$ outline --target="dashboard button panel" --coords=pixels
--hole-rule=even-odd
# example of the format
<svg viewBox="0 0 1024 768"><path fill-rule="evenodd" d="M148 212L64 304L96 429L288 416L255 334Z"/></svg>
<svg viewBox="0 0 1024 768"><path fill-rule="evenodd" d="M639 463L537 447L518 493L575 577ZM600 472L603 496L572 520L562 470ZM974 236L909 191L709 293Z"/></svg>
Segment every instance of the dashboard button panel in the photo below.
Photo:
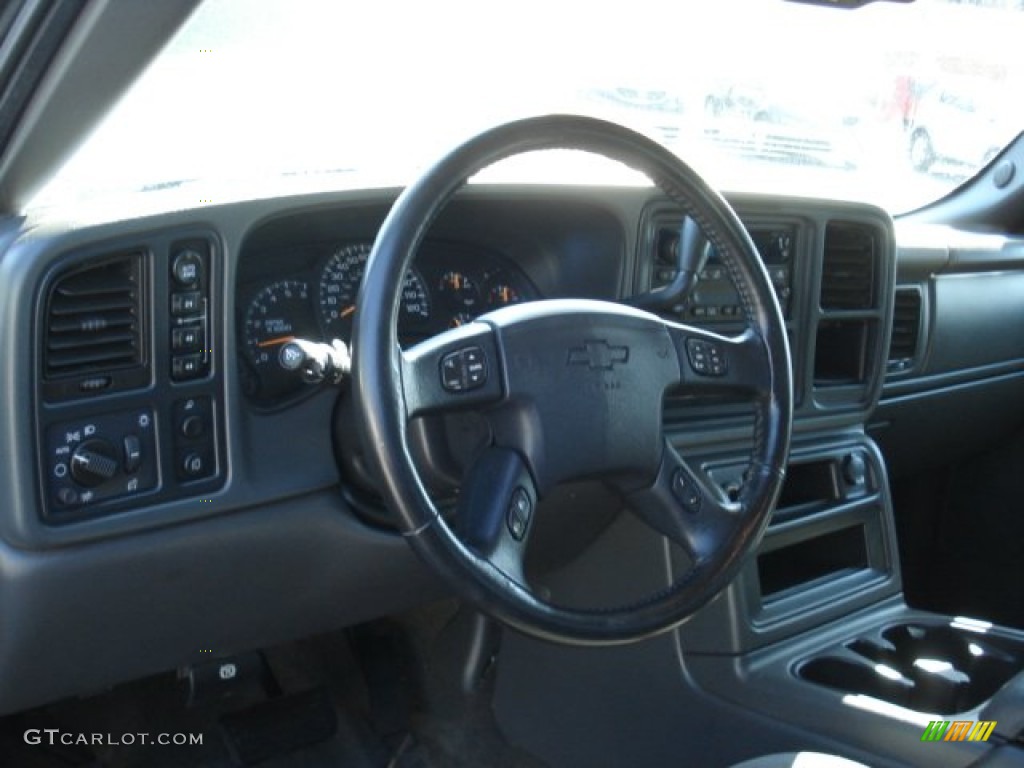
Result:
<svg viewBox="0 0 1024 768"><path fill-rule="evenodd" d="M71 253L58 276L43 284L38 301L43 355L38 375L44 381L47 374L45 351L56 326L46 303L56 285L99 292L99 286L130 284L135 300L117 299L128 307L140 331L134 388L117 387L117 362L105 363L73 383L89 396L49 398L37 411L35 449L39 470L37 482L42 500L39 515L44 524L70 528L73 524L143 510L156 517L181 514L181 509L159 509L175 502L197 505L226 482L226 437L221 430L223 393L212 350L219 340L216 236L207 230L155 232L145 242L131 241ZM116 524L111 521L101 524L112 529Z"/></svg>
<svg viewBox="0 0 1024 768"><path fill-rule="evenodd" d="M692 338L687 340L686 346L688 359L693 370L699 375L717 377L724 376L728 370L728 364L726 355L721 345L716 343Z"/></svg>
<svg viewBox="0 0 1024 768"><path fill-rule="evenodd" d="M210 351L206 346L210 306L210 260L207 247L193 243L173 245L170 260L169 312L171 325L170 342L172 380L180 382L206 377L210 371Z"/></svg>
<svg viewBox="0 0 1024 768"><path fill-rule="evenodd" d="M506 522L510 535L517 541L523 541L530 524L533 510L530 497L526 490L520 486L513 492L506 515Z"/></svg>
<svg viewBox="0 0 1024 768"><path fill-rule="evenodd" d="M175 469L178 480L189 481L212 476L216 471L215 431L213 422L215 409L212 398L205 396L191 397L175 401L172 411L172 418L175 450L176 456Z"/></svg>
<svg viewBox="0 0 1024 768"><path fill-rule="evenodd" d="M484 385L487 380L487 370L486 359L482 349L476 346L471 346L449 353L442 358L440 367L441 385L447 391L452 393L474 390Z"/></svg>
<svg viewBox="0 0 1024 768"><path fill-rule="evenodd" d="M677 469L672 479L672 493L686 512L694 514L700 510L701 502L701 495L694 482L686 474L682 469Z"/></svg>
<svg viewBox="0 0 1024 768"><path fill-rule="evenodd" d="M744 320L739 294L730 272L713 246L708 242L701 246L706 262L698 274L698 280L693 291L677 308L678 316L704 324L733 324ZM794 259L794 242L798 239L799 228L791 223L751 225L748 231L764 263L785 319L790 320L791 301L797 265ZM669 285L676 276L675 262L679 241L679 231L677 223L667 227L667 221L658 225L652 239L651 289L655 289Z"/></svg>
<svg viewBox="0 0 1024 768"><path fill-rule="evenodd" d="M50 426L46 436L46 449L49 467L48 486L52 515L58 518L62 513L112 499L144 493L158 486L157 442L154 415L150 408L130 411L107 413L84 419L57 423Z"/></svg>

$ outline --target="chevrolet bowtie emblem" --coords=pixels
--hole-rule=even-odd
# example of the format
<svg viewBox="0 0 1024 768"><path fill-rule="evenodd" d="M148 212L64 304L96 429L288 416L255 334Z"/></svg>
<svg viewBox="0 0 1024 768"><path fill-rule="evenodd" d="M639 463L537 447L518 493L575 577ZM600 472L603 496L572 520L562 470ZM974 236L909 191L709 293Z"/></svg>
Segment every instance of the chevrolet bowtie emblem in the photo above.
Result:
<svg viewBox="0 0 1024 768"><path fill-rule="evenodd" d="M593 370L611 370L616 364L627 363L629 356L629 347L610 345L603 340L585 341L583 346L569 349L567 361L569 365L586 365Z"/></svg>

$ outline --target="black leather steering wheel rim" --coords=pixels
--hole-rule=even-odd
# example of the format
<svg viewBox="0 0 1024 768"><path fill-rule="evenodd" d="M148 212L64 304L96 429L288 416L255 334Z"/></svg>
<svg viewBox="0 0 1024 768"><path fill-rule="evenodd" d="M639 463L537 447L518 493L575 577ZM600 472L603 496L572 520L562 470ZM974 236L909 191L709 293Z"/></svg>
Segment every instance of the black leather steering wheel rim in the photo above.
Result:
<svg viewBox="0 0 1024 768"><path fill-rule="evenodd" d="M399 519L402 534L424 561L460 595L493 616L529 634L551 640L577 644L609 644L637 640L677 626L727 585L762 536L781 486L788 457L793 410L790 354L784 322L768 277L747 232L729 204L684 162L660 145L624 127L584 116L546 116L498 126L457 147L400 195L381 228L368 261L353 329L354 408L367 459L385 502ZM635 471L622 484L629 503L653 527L689 545L694 554L693 567L664 589L639 603L605 610L579 610L547 603L528 588L506 551L517 549L501 522L486 522L502 541L484 553L471 536L459 536L439 514L426 491L410 454L406 433L408 420L421 403L441 407L496 407L508 398L518 371L509 351L517 334L565 328L567 334L578 320L592 337L594 327L609 331L595 341L581 339L586 346L569 348L585 365L554 367L552 374L601 377L629 376L632 365L671 366L665 350L674 349L681 377L697 385L714 384L693 370L693 343L716 345L731 363L727 385L749 388L755 411L754 439L745 484L735 505L721 501L665 442L656 467L646 458L642 467L651 469L650 487L639 488ZM598 302L558 302L534 310L500 310L493 318L443 335L409 356L399 348L396 330L402 278L436 216L470 176L502 159L525 152L548 149L582 150L607 156L647 175L704 230L735 282L750 330L741 337L725 339L640 312ZM509 439L485 460L487 482L524 492L532 505L547 486L532 429L517 412L507 432ZM475 393L444 393L436 386L437 362L468 347L476 345L493 368L486 385ZM491 486L480 482L463 493L467 500ZM611 345L603 339L617 334L631 341Z"/></svg>

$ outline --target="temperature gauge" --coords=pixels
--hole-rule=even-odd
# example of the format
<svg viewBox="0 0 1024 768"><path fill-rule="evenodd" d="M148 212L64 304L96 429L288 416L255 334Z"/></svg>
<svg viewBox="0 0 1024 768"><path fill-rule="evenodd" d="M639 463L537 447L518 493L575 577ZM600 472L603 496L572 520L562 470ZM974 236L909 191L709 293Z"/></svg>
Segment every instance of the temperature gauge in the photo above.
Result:
<svg viewBox="0 0 1024 768"><path fill-rule="evenodd" d="M505 282L499 282L492 285L489 290L487 296L488 307L494 309L518 303L522 300L518 292L512 286Z"/></svg>

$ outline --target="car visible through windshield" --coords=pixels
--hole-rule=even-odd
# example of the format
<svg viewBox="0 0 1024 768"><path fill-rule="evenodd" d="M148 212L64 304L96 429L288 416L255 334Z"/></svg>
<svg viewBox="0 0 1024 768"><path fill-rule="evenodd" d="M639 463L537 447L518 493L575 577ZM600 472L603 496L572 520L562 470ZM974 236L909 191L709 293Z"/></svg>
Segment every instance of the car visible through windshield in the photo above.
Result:
<svg viewBox="0 0 1024 768"><path fill-rule="evenodd" d="M459 27L435 22L456 12L443 1L423 4L347 4L310 0L287 4L266 0L207 0L40 200L93 197L112 190L158 190L188 184L188 199L233 196L256 181L355 187L406 182L442 150L493 124L525 116L555 112L597 115L627 124L666 144L722 188L870 199L898 212L920 206L945 194L980 168L1014 137L1021 126L1017 42L1024 37L1024 15L1018 2L957 3L944 0L872 4L853 13L791 2L754 0L688 2L669 6L649 0L631 4L629 15L589 5L526 1L496 25L470 14ZM594 173L592 164L545 163L521 165L530 181L574 181Z"/></svg>

